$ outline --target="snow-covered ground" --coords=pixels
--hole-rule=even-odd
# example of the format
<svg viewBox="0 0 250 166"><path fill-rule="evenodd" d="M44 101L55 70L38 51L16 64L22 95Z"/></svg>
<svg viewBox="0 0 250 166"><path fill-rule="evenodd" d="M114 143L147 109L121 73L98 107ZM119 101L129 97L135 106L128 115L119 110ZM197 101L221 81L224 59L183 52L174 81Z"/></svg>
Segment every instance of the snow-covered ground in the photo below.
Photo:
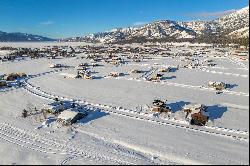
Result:
<svg viewBox="0 0 250 166"><path fill-rule="evenodd" d="M80 56L72 58L23 60L11 62L0 62L0 74L15 72L25 72L31 77L25 82L27 86L0 90L0 153L1 157L0 164L146 164L249 164L249 65L228 57L212 58L218 66L199 69L182 69L164 74L164 79L160 82L148 82L144 78L156 74L152 68L159 69L168 65L175 66L182 63L179 58L158 57L151 60L145 60L139 63L129 62L118 67L102 62L100 67L90 67L96 79L91 80L64 78L65 75L76 74L75 66L90 61L86 59L81 59ZM22 119L21 111L31 104L40 109L44 103L51 103L55 97L65 100L72 100L93 110L88 116L72 126L63 127L53 122L50 127L43 127L41 122L33 117ZM211 118L206 127L190 126L187 121L181 118L181 107L189 103L202 103L208 106ZM144 109L155 99L168 100L168 105L172 107L174 113L169 117L154 117L148 112L140 112L140 108ZM208 81L221 81L233 85L221 94L215 94L214 90L207 88ZM31 47L40 47L56 44L54 43L1 43L0 46ZM61 63L72 67L61 70L48 68L51 63ZM116 78L107 77L108 73L114 71L126 74ZM139 69L146 72L141 74L130 74L131 69ZM80 45L83 43L55 43L59 45Z"/></svg>

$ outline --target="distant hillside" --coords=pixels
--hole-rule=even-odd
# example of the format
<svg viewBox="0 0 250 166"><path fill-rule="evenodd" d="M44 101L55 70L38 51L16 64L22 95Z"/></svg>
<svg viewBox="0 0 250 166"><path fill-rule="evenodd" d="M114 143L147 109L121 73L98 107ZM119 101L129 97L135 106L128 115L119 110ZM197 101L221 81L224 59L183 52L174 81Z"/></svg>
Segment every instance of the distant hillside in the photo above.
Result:
<svg viewBox="0 0 250 166"><path fill-rule="evenodd" d="M249 6L228 15L222 17L211 21L203 21L181 22L173 21L169 20L157 21L144 25L140 27L136 27L122 28L114 29L108 32L104 32L93 34L87 36L75 38L68 38L63 41L83 41L92 42L115 43L130 43L134 42L157 41L191 41L214 42L231 42L235 40L244 39L244 40L249 38Z"/></svg>
<svg viewBox="0 0 250 166"><path fill-rule="evenodd" d="M57 40L53 39L41 36L29 34L23 33L9 33L0 31L0 42L14 42L31 41L55 41Z"/></svg>

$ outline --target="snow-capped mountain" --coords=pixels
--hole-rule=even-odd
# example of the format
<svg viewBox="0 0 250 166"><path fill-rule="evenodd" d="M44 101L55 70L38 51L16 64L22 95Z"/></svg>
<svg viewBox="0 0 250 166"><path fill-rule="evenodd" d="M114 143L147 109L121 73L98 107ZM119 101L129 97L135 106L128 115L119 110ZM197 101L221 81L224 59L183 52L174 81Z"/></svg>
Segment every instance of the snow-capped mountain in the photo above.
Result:
<svg viewBox="0 0 250 166"><path fill-rule="evenodd" d="M55 41L55 39L51 39L46 37L35 35L23 33L9 33L0 31L0 42L9 42L18 41L16 42L23 41Z"/></svg>
<svg viewBox="0 0 250 166"><path fill-rule="evenodd" d="M179 25L177 22L168 20L163 20L165 21L157 21L150 24L146 24L146 25L136 28L131 27L127 28L120 28L114 29L108 32L98 33L83 37L82 40L90 40L102 42L114 42L126 40L129 40L136 37L137 38L141 37L144 38L149 39L153 39L170 38L168 37L180 39L181 38L195 38L196 34L194 30L185 28Z"/></svg>
<svg viewBox="0 0 250 166"><path fill-rule="evenodd" d="M131 27L127 28L120 28L114 29L108 32L98 33L89 35L84 37L78 38L78 40L88 41L107 42L113 42L124 41L129 40L134 38L155 39L173 38L174 39L194 39L197 37L205 37L209 35L216 36L223 36L235 38L250 37L248 32L249 28L249 6L242 9L234 12L230 14L214 20L210 21L203 21L181 22L172 21L168 20L158 21L135 28ZM68 40L74 41L72 38Z"/></svg>
<svg viewBox="0 0 250 166"><path fill-rule="evenodd" d="M240 29L244 29L249 28L249 6L230 14L213 21L213 23L219 27L221 31L221 33L223 33L226 35L230 35L230 33L234 34L234 32L241 31ZM241 37L240 35L239 37Z"/></svg>
<svg viewBox="0 0 250 166"><path fill-rule="evenodd" d="M245 28L241 28L231 32L232 33L230 33L227 35L233 38L236 38L240 36L240 37L249 38L249 27L243 27Z"/></svg>
<svg viewBox="0 0 250 166"><path fill-rule="evenodd" d="M172 21L167 20L165 21L159 21L137 28L124 28L114 29L108 32L93 34L89 36L87 36L88 38L98 40L102 42L107 41L113 42L112 41L128 40L134 37L145 37L149 39L169 37L182 38L194 38L195 34L193 30L191 30L184 28L177 23L178 22Z"/></svg>

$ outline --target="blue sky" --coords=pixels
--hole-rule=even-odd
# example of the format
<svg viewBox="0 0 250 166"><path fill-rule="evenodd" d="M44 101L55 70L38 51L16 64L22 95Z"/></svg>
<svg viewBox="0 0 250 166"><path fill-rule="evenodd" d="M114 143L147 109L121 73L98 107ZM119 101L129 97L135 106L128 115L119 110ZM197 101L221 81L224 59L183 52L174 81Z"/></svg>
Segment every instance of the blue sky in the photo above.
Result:
<svg viewBox="0 0 250 166"><path fill-rule="evenodd" d="M36 34L57 38L79 36L97 32L107 31L114 28L134 26L158 20L167 20L165 19L181 21L202 20L208 20L213 19L226 13L229 13L236 9L239 9L249 5L248 0L0 0L0 31L13 32L20 32Z"/></svg>

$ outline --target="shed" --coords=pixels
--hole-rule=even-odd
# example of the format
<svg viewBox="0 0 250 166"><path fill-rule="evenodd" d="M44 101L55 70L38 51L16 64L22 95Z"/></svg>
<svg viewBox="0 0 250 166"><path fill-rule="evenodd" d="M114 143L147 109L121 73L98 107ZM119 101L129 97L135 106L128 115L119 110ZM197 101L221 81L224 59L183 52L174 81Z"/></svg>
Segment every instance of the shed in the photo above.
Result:
<svg viewBox="0 0 250 166"><path fill-rule="evenodd" d="M53 114L57 114L65 110L69 109L73 107L75 107L75 103L73 103L69 101L57 101L52 103L51 103L47 105L48 104L44 104L43 110L44 110L49 113Z"/></svg>
<svg viewBox="0 0 250 166"><path fill-rule="evenodd" d="M69 125L75 123L79 120L86 116L86 113L78 112L70 110L66 110L62 112L61 113L58 117L58 122L60 122L64 124L65 125Z"/></svg>
<svg viewBox="0 0 250 166"><path fill-rule="evenodd" d="M61 64L52 64L48 67L53 68L60 68L64 66Z"/></svg>

